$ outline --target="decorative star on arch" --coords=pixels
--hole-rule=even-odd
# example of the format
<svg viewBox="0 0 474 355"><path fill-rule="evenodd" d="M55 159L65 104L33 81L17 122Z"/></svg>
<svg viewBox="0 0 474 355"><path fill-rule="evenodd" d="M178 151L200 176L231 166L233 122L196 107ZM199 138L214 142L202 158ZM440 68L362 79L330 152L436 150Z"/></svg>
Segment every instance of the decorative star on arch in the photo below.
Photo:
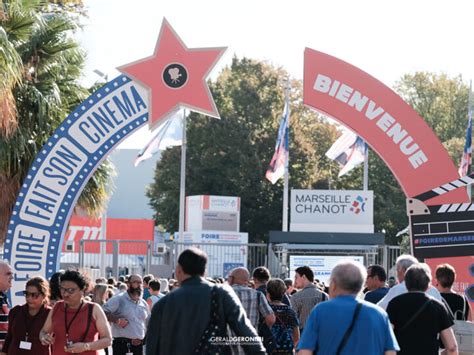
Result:
<svg viewBox="0 0 474 355"><path fill-rule="evenodd" d="M227 47L211 48L196 48L188 49L173 29L166 19L164 18L154 52L152 56L122 66L117 69L150 90L149 91L149 124L152 129L175 113L182 107L216 118L220 117L206 82L208 75L225 51Z"/></svg>

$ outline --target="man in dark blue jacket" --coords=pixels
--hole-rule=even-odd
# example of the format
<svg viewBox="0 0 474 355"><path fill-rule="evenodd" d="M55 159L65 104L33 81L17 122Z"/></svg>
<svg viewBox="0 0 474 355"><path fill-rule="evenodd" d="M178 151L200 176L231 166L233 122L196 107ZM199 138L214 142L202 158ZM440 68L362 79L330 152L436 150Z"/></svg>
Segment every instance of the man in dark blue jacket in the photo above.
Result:
<svg viewBox="0 0 474 355"><path fill-rule="evenodd" d="M207 256L201 249L191 248L181 252L176 269L176 277L180 285L178 289L174 290L158 301L153 308L147 331L146 355L169 354L186 354L209 352L224 354L230 353L230 345L240 344L245 352L251 354L265 354L265 350L255 329L251 324L235 292L228 286L216 286L206 281L204 277L207 261ZM227 332L227 325L233 330L235 337L229 338ZM203 351L206 347L212 351Z"/></svg>

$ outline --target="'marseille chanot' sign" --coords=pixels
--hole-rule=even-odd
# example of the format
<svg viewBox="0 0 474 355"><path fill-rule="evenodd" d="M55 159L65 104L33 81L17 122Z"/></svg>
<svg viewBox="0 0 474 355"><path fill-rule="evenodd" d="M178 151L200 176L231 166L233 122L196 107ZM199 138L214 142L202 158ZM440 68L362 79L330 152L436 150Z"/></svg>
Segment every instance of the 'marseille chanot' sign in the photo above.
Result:
<svg viewBox="0 0 474 355"><path fill-rule="evenodd" d="M293 189L291 192L291 218L290 231L322 232L359 233L374 233L373 216L373 191L345 190L305 190Z"/></svg>

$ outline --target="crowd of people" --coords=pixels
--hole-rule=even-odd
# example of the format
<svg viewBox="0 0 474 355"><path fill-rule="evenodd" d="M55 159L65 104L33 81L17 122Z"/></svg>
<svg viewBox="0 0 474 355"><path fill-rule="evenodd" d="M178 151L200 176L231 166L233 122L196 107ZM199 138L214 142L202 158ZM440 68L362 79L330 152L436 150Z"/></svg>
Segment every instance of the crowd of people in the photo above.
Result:
<svg viewBox="0 0 474 355"><path fill-rule="evenodd" d="M306 265L296 268L294 279L272 278L268 269L262 266L250 271L244 267L237 267L230 272L226 280L205 278L207 255L200 249L190 248L180 254L175 272L175 279L160 279L151 275L123 275L119 280L100 278L93 285L85 274L72 270L58 272L48 281L41 277L33 277L26 282L24 293L25 303L11 308L6 295L12 284L13 276L11 268L6 261L0 261L0 338L1 354L60 354L79 353L86 354L111 353L115 355L168 354L326 354L440 354L458 354L457 342L452 328L454 320L472 320L468 299L452 290L456 275L454 268L447 264L439 265L432 280L430 268L410 255L401 255L396 262L397 284L389 284L386 269L379 265L372 265L367 268L350 260L342 260L333 269L327 286L315 279L312 269Z"/></svg>

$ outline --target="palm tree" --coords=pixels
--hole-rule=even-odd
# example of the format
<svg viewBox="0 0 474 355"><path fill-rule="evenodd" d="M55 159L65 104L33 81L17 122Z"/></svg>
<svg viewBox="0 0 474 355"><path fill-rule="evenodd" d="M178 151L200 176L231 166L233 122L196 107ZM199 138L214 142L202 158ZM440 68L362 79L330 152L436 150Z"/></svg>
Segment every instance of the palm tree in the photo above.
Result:
<svg viewBox="0 0 474 355"><path fill-rule="evenodd" d="M4 240L8 221L22 182L35 156L56 128L74 107L84 100L88 95L87 89L81 86L78 82L84 62L85 55L71 35L77 27L75 20L64 11L45 12L45 1L37 0L24 1L16 0L0 0L0 187L0 243ZM91 179L79 200L78 205L90 213L96 214L100 213L107 195L107 184L113 172L113 167L107 160Z"/></svg>

